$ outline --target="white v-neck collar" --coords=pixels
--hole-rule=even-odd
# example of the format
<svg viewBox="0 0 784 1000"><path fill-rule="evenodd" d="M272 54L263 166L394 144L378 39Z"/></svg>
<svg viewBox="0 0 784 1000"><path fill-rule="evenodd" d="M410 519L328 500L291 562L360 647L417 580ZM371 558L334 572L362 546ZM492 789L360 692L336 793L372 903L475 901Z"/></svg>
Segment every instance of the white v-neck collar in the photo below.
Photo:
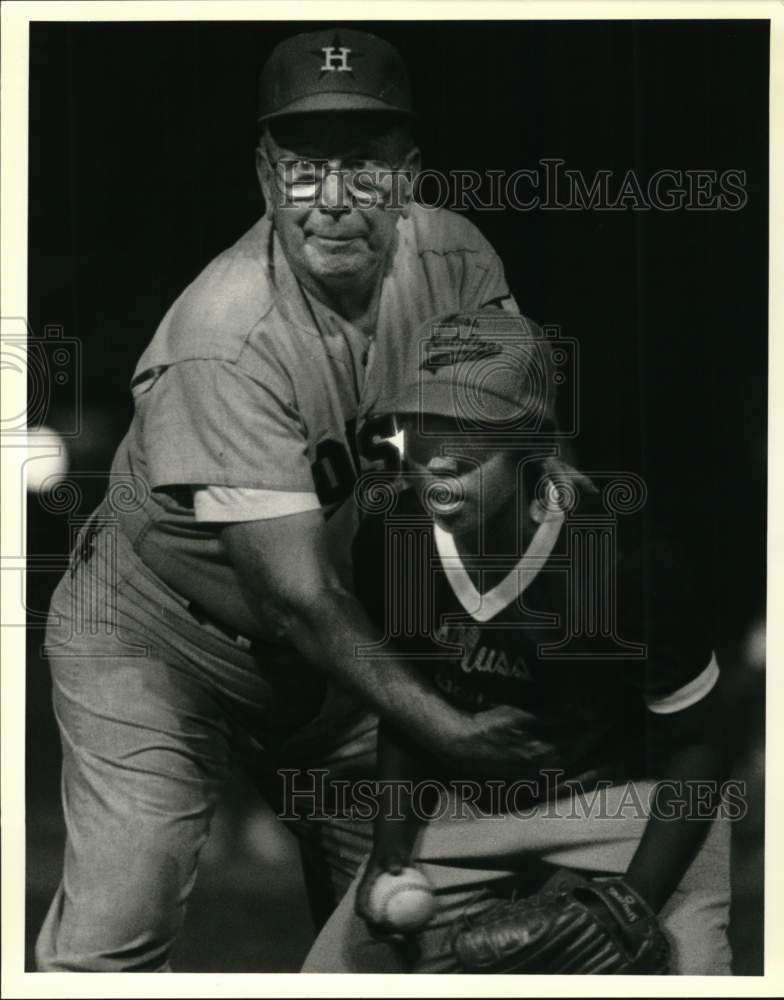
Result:
<svg viewBox="0 0 784 1000"><path fill-rule="evenodd" d="M523 592L537 576L553 549L564 519L563 512L543 522L536 531L527 549L517 564L500 583L483 595L477 590L464 567L453 537L436 523L433 524L435 544L448 580L456 596L467 613L478 622L483 623L493 618Z"/></svg>

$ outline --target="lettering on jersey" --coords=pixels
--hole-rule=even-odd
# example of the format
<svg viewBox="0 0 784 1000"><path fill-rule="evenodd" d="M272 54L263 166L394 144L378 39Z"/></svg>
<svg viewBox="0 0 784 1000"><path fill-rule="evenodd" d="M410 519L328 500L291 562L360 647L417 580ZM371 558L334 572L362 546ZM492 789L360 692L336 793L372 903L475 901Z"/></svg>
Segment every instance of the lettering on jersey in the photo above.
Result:
<svg viewBox="0 0 784 1000"><path fill-rule="evenodd" d="M357 473L346 445L334 439L320 441L316 449L316 459L311 468L314 484L320 503L324 506L341 501L350 495Z"/></svg>
<svg viewBox="0 0 784 1000"><path fill-rule="evenodd" d="M523 658L519 655L510 663L504 650L500 650L481 644L471 657L464 657L460 664L462 670L466 673L476 672L493 674L520 681L532 681L532 675Z"/></svg>
<svg viewBox="0 0 784 1000"><path fill-rule="evenodd" d="M394 443L395 427L391 417L370 418L357 435L356 419L346 421L344 429L344 440L329 438L322 440L316 447L315 460L311 465L311 471L317 496L323 507L343 501L351 494L361 465L371 463L386 471L394 472L400 470L400 452Z"/></svg>
<svg viewBox="0 0 784 1000"><path fill-rule="evenodd" d="M526 682L533 680L532 674L523 657L518 654L511 663L505 650L478 643L483 634L480 629L474 626L451 626L443 624L436 631L436 638L445 643L460 645L464 647L464 652L459 662L460 669L465 673L488 673L503 677Z"/></svg>

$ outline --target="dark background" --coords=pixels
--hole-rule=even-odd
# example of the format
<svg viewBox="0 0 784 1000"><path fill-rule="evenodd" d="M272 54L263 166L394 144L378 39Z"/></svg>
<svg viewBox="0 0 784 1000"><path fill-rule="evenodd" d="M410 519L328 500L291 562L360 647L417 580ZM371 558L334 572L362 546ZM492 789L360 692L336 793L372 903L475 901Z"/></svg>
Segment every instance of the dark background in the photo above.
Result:
<svg viewBox="0 0 784 1000"><path fill-rule="evenodd" d="M468 213L500 253L520 308L540 322L557 324L580 344L581 432L575 447L585 469L637 469L651 488L652 504L690 555L719 651L736 684L741 764L758 786L763 721L761 685L746 652L746 637L764 614L767 396L768 22L355 22L397 45L410 68L419 121L417 133L426 167L446 170L536 168L539 159L558 156L590 178L599 168L613 171L616 186L630 168L644 181L657 169L745 170L748 201L742 211L516 211ZM136 361L171 302L202 267L249 228L261 211L253 164L256 75L275 43L291 34L320 26L312 23L33 23L30 51L29 323L36 339L53 323L80 344L82 378L77 407L74 379L53 388L39 420L61 431L79 428L67 441L85 515L101 495L104 474L132 411L127 385ZM191 910L180 969L294 970L310 937L291 848L260 815L248 819L240 777L220 821L226 852L217 836ZM28 658L28 815L28 939L34 935L57 877L62 834L58 810L58 749L38 628L32 627ZM760 971L761 802L736 837L736 896L746 908L735 926L738 972ZM74 511L58 515L30 496L28 550L39 568L27 578L32 625L57 580L57 558L66 551ZM289 902L286 924L261 887ZM275 848L259 848L252 821ZM230 847L240 829L246 853ZM239 868L233 884L227 857Z"/></svg>

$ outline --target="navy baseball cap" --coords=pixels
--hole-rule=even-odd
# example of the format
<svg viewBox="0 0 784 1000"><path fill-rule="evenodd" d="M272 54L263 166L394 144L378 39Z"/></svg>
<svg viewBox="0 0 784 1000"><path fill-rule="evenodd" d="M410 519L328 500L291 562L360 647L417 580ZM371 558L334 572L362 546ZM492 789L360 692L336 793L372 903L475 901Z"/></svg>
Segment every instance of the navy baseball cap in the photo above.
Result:
<svg viewBox="0 0 784 1000"><path fill-rule="evenodd" d="M397 50L387 42L369 33L349 29L334 28L296 35L283 41L275 47L262 71L259 82L258 123L285 116L318 112L384 112L407 116L413 116L409 79L406 68Z"/></svg>
<svg viewBox="0 0 784 1000"><path fill-rule="evenodd" d="M457 421L466 432L504 430L538 434L551 432L556 425L554 383L550 346L539 329L526 317L497 308L488 308L479 312L441 315L424 324L401 358L384 369L384 374L367 412L445 416Z"/></svg>

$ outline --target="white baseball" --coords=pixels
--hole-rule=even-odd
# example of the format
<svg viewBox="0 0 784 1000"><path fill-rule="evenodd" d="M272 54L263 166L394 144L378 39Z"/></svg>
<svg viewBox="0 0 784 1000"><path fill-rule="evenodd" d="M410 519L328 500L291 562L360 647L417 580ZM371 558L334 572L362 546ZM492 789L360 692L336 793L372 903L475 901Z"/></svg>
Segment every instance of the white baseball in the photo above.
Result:
<svg viewBox="0 0 784 1000"><path fill-rule="evenodd" d="M414 932L421 929L431 920L436 910L436 901L428 879L417 869L406 867L399 874L383 873L378 877L371 890L369 904L374 920L380 924L384 924L402 932Z"/></svg>

